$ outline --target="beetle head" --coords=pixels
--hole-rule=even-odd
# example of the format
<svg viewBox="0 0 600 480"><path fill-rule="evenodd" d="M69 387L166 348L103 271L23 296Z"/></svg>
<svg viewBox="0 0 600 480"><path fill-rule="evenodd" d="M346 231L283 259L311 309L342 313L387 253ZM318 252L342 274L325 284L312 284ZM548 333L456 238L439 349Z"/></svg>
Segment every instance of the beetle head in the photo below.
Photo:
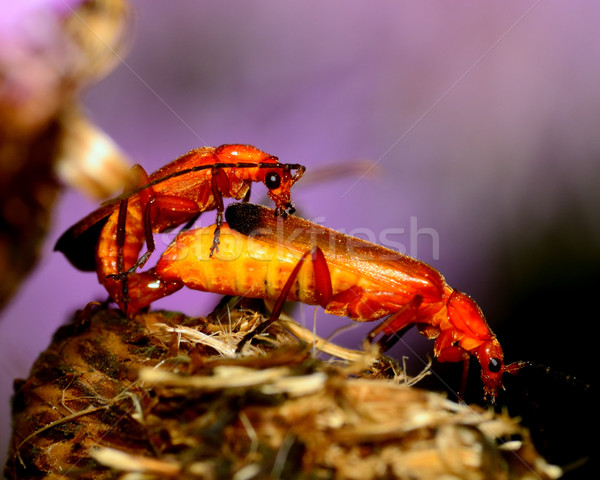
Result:
<svg viewBox="0 0 600 480"><path fill-rule="evenodd" d="M481 376L484 387L485 398L493 404L499 390L503 387L502 376L506 371L510 371L506 366L504 362L502 349L495 335L492 339L485 342L477 349L476 356L481 366Z"/></svg>
<svg viewBox="0 0 600 480"><path fill-rule="evenodd" d="M295 182L303 175L305 168L299 165L283 165L277 167L266 169L264 175L263 182L268 189L268 195L276 204L275 214L284 218L289 214L293 214L295 209L291 201L291 189ZM292 174L293 168L297 171Z"/></svg>

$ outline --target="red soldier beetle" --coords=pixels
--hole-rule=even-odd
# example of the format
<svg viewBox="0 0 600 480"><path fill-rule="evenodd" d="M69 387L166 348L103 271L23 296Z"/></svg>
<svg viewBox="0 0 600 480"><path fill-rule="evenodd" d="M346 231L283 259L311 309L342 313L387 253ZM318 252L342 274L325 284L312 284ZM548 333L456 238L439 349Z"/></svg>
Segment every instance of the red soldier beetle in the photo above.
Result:
<svg viewBox="0 0 600 480"><path fill-rule="evenodd" d="M113 300L126 312L131 310L127 307L130 287L127 279L135 270L142 267L155 249L153 233L159 233L186 223L191 226L201 213L208 210L217 209L217 220L213 232L211 254L218 248L220 228L223 222L224 197L248 201L252 182L263 182L267 188L269 197L276 203L275 215L283 217L294 212L290 194L291 186L304 174L305 166L279 163L278 158L249 145L223 145L219 147L205 147L193 150L149 175L138 164L133 167L134 185L126 189L124 194L107 202L64 232L55 245L55 250L61 251L77 269L97 272L100 283L104 285ZM145 242L148 250L139 257Z"/></svg>
<svg viewBox="0 0 600 480"><path fill-rule="evenodd" d="M210 229L197 229L180 233L159 260L154 272L147 272L148 278L140 278L135 308L141 308L183 286L199 290L229 295L276 300L269 323L277 319L285 301L297 301L323 307L327 313L348 317L356 321L385 320L372 330L368 337L371 342L381 334L380 343L385 350L408 328L416 324L421 333L435 340L434 353L438 360L444 362L467 361L472 354L480 363L485 395L493 401L502 385L502 374L515 373L523 363L505 364L501 346L476 303L467 295L448 286L440 273L425 263L372 243L346 235L296 217L290 217L284 222L276 221L272 210L252 204L231 204L226 211L227 224L222 225L222 251L210 257ZM144 286L154 280L152 290Z"/></svg>

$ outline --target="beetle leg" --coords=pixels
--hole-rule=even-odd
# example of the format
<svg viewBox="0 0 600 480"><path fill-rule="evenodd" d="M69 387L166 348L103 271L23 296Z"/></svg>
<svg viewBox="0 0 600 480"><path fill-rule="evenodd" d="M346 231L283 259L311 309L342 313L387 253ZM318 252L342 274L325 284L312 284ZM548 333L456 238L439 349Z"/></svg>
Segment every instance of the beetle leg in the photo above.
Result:
<svg viewBox="0 0 600 480"><path fill-rule="evenodd" d="M144 236L147 247L147 250L132 266L125 270L123 257L123 249L125 242L125 234L126 228L118 229L117 234L118 262L118 274L107 275L108 278L122 280L144 266L147 261L156 248L153 236L153 226L156 222L158 213L154 213L161 210L167 211L172 215L179 213L187 216L193 213L194 215L182 229L183 230L191 228L200 215L197 203L187 199L175 196L162 195L158 195L148 199L144 208L143 215L143 224ZM119 215L119 223L122 219ZM121 215L121 209L118 214Z"/></svg>
<svg viewBox="0 0 600 480"><path fill-rule="evenodd" d="M117 278L122 281L121 286L121 293L123 300L125 309L127 308L128 296L128 287L127 282L124 278L124 249L126 228L127 208L128 200L124 199L119 204L119 208L116 234L117 256Z"/></svg>
<svg viewBox="0 0 600 480"><path fill-rule="evenodd" d="M189 229L201 214L198 205L195 201L185 198L177 196L160 194L152 197L147 201L144 210L144 232L147 249L147 254L146 258L140 258L134 267L141 268L155 249L155 244L153 236L154 226L163 224L163 212L166 212L170 218L177 218L186 219L192 216L183 229Z"/></svg>
<svg viewBox="0 0 600 480"><path fill-rule="evenodd" d="M217 212L217 219L215 228L213 236L213 242L210 251L209 257L212 257L215 251L218 252L219 250L218 246L220 242L219 237L220 239L221 226L223 222L222 211L221 213Z"/></svg>
<svg viewBox="0 0 600 480"><path fill-rule="evenodd" d="M458 346L454 345L450 345L438 351L436 340L435 356L439 362L458 362L463 360L467 360L470 358L469 353L462 348ZM443 333L442 335L438 338L442 338Z"/></svg>
<svg viewBox="0 0 600 480"><path fill-rule="evenodd" d="M163 212L167 212L168 217L171 221L179 215L182 221L186 221L190 215L194 215L193 220L195 220L199 214L199 209L198 204L194 201L186 198L173 195L160 194L156 193L153 187L149 186L139 191L139 200L142 210L143 230L147 251L139 260L125 272L124 269L119 269L119 273L126 275L130 274L136 270L143 267L146 262L155 249L155 244L153 236L154 226L162 224L164 219ZM132 167L132 175L135 179L135 187L140 188L150 183L149 177L145 170L139 164ZM122 223L123 227L123 235L125 235L125 218Z"/></svg>
<svg viewBox="0 0 600 480"><path fill-rule="evenodd" d="M147 251L136 263L133 268L141 268L145 263L151 254L155 249L155 245L152 228L151 209L152 204L155 202L156 197L151 197L144 207L143 221L144 225L144 232L147 249Z"/></svg>
<svg viewBox="0 0 600 480"><path fill-rule="evenodd" d="M393 347L402 337L409 330L415 325L409 322L408 324L390 334L385 335L377 342L383 353ZM366 340L372 343L372 339L370 335L369 335Z"/></svg>
<svg viewBox="0 0 600 480"><path fill-rule="evenodd" d="M121 289L122 307L126 312L128 308L129 294L129 287L127 277L140 266L140 262L145 263L149 257L149 252L151 253L154 249L154 243L152 238L152 248L148 244L148 251L132 267L125 271L124 249L126 240L126 226L128 210L128 199L124 199L119 203L119 207L116 234L117 260L117 273L105 276L108 279L112 279L121 282ZM144 221L145 225L145 230L147 230L148 221Z"/></svg>
<svg viewBox="0 0 600 480"><path fill-rule="evenodd" d="M118 215L116 236L117 256L117 270L119 274L123 273L124 269L124 256L123 251L125 242L127 210L128 200L124 198L119 204L119 210Z"/></svg>
<svg viewBox="0 0 600 480"><path fill-rule="evenodd" d="M128 277L144 265L154 250L155 246L152 232L153 223L152 206L156 204L170 211L182 210L185 212L198 210L196 204L190 200L167 196L168 202L163 195L157 195L152 187L141 188L149 184L149 178L144 168L139 165L134 165L131 169L131 182L124 190L124 194L140 187L138 201L130 203L130 199L126 198L119 202L116 228L115 232L116 250L116 273L106 275L105 280L121 283L120 290L120 295L105 283L111 294L123 309L127 312L130 292ZM136 230L136 234L132 234L132 226L128 223L133 220L141 214L141 231ZM141 257L137 258L143 243L138 241L142 233L147 246L147 251ZM177 208L173 207L172 197L176 199ZM131 263L131 257L134 253L136 262Z"/></svg>
<svg viewBox="0 0 600 480"><path fill-rule="evenodd" d="M149 188L140 192L142 209L142 227L147 249L145 253L134 262L131 266L125 265L124 254L124 248L127 241L126 228L128 207L127 198L120 203L117 233L117 274L106 275L106 278L121 282L121 298L120 305L124 311L129 314L138 310L137 304L144 303L146 298L161 298L171 292L163 293L166 287L156 279L145 279L148 285L144 284L142 280L133 278L136 271L144 266L156 248L153 236L153 226L161 222L161 212L168 212L172 216L178 214L188 217L193 214L192 222L199 217L197 202L185 198L169 195L156 195L153 189ZM132 295L140 296L142 300L131 300ZM142 168L140 178L148 180ZM141 241L137 253L142 245Z"/></svg>
<svg viewBox="0 0 600 480"><path fill-rule="evenodd" d="M144 232L148 251L154 251L154 242L151 234L152 230L152 226L150 222L149 205L155 197L154 189L151 186L140 191L139 196L141 203L143 206ZM136 186L141 187L149 183L149 176L143 167L136 164L131 169L137 180ZM150 236L150 244L147 242Z"/></svg>
<svg viewBox="0 0 600 480"><path fill-rule="evenodd" d="M458 392L454 392L458 399L461 400L465 398L467 386L470 355L464 348L454 344L456 343L455 335L453 330L445 330L437 337L434 348L434 352L435 356L439 362L463 362L463 365L461 377L460 388Z"/></svg>
<svg viewBox="0 0 600 480"><path fill-rule="evenodd" d="M415 295L411 301L398 311L390 315L370 332L367 337L369 342L373 342L378 335L383 332L385 334L379 342L383 349L386 350L395 344L399 339L401 335L405 333L407 329L411 327L417 317L417 311L423 300L421 295Z"/></svg>
<svg viewBox="0 0 600 480"><path fill-rule="evenodd" d="M128 199L126 198L119 203L119 210L118 215L116 236L117 256L117 274L109 276L121 282L121 293L123 301L123 307L127 310L128 297L129 293L128 284L126 278L129 273L125 271L124 250L126 239L126 228L128 209ZM133 186L129 186L125 188L124 192L130 191L137 186L141 186L147 184L149 179L147 174L143 167L136 164L130 169ZM151 196L152 188L141 191L139 197L145 200Z"/></svg>
<svg viewBox="0 0 600 480"><path fill-rule="evenodd" d="M216 224L213 238L213 242L211 248L209 256L212 257L215 251L218 251L219 238L221 229L221 225L223 224L223 217L224 207L223 198L218 186L217 182L218 168L213 167L211 171L211 186L213 195L216 205L217 214L216 219Z"/></svg>

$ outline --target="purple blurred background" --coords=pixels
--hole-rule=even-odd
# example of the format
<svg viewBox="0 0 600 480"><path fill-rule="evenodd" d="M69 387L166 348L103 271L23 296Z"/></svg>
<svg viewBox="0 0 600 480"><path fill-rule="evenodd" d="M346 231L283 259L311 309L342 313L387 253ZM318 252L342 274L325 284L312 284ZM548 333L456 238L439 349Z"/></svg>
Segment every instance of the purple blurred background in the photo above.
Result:
<svg viewBox="0 0 600 480"><path fill-rule="evenodd" d="M586 378L591 359L589 326L599 318L594 305L599 270L600 86L600 37L596 31L600 8L587 2L507 1L494 5L474 1L393 3L303 1L205 2L183 0L174 5L138 3L132 49L120 68L84 95L89 114L134 160L152 171L196 146L247 142L280 157L282 162L306 164L309 172L325 165L339 165L361 158L376 162L374 173L297 186L292 195L303 216L345 231L381 232L392 227L405 229L391 238L443 273L450 285L475 297L504 346L508 361L525 358L557 366ZM9 398L14 377L23 377L58 326L89 301L107 297L95 276L74 270L62 255L51 250L61 232L98 206L74 192L65 192L56 210L55 221L38 268L1 315L0 330L0 452L4 456L9 428ZM215 301L214 295L183 291L154 305L197 315L207 314ZM413 350L431 354L432 343L415 334L406 337ZM429 230L422 230L416 245L410 231L412 216L420 229L434 229L440 242L437 256ZM320 317L319 330L323 335L350 321ZM200 218L203 225L214 223L214 212ZM256 186L252 199L260 200L265 188ZM308 324L312 322L313 308L304 309ZM412 354L399 346L394 356ZM576 355L562 348L576 346Z"/></svg>

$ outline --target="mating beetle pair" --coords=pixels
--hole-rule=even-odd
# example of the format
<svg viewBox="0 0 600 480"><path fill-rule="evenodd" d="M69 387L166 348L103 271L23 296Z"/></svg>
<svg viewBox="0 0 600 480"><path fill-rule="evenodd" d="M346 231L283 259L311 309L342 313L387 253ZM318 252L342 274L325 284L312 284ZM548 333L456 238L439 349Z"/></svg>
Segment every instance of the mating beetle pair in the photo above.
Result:
<svg viewBox="0 0 600 480"><path fill-rule="evenodd" d="M342 234L293 216L290 189L306 170L300 165L280 163L277 158L248 145L224 145L216 148L206 147L192 151L148 176L139 165L132 168L136 179L123 195L105 204L65 232L55 245L78 269L96 270L100 281L120 308L130 317L155 301L183 287L223 294L277 300L270 321L277 319L286 300L322 306L326 312L360 321L384 320L369 333L369 341L378 338L384 348L389 347L406 329L416 325L420 332L435 341L434 354L441 361L462 361L474 355L480 363L485 395L493 401L502 385L502 374L517 372L522 363L505 365L501 346L475 302L468 296L451 288L439 272L422 262L372 243ZM138 272L155 249L152 235L180 225L187 225L150 270ZM273 210L247 203L252 182L263 182L277 207ZM188 229L203 211L217 209L217 225L193 230ZM244 201L229 206L224 224L224 196ZM145 242L148 250L139 257Z"/></svg>

